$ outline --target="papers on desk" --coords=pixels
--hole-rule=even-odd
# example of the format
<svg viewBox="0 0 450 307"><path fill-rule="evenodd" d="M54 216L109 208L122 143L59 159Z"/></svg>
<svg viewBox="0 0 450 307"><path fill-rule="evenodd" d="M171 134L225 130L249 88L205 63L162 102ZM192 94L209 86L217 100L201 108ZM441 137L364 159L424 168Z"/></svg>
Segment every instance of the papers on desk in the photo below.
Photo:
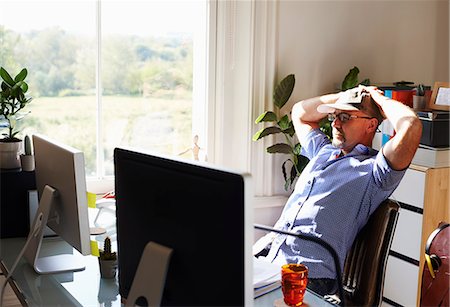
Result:
<svg viewBox="0 0 450 307"><path fill-rule="evenodd" d="M280 281L281 279L281 268L278 264L274 264L266 261L261 258L253 257L253 275L254 295L254 299L280 287L281 285Z"/></svg>

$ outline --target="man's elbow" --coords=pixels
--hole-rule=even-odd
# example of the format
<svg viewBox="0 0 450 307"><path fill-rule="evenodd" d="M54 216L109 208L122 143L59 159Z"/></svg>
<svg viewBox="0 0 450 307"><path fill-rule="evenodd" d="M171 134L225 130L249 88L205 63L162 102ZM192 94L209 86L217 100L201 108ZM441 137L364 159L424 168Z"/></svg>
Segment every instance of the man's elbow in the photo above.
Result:
<svg viewBox="0 0 450 307"><path fill-rule="evenodd" d="M292 109L292 117L295 118L299 119L300 117L304 115L305 112L301 104L302 102L303 101L298 101L300 102L295 103Z"/></svg>
<svg viewBox="0 0 450 307"><path fill-rule="evenodd" d="M408 125L407 132L410 136L412 141L418 145L420 141L422 134L422 129L423 129L421 120L416 116L408 118Z"/></svg>
<svg viewBox="0 0 450 307"><path fill-rule="evenodd" d="M300 120L298 121L303 122L307 121L307 112L304 107L304 100L300 101L295 104L294 105L292 109L292 119L295 120Z"/></svg>

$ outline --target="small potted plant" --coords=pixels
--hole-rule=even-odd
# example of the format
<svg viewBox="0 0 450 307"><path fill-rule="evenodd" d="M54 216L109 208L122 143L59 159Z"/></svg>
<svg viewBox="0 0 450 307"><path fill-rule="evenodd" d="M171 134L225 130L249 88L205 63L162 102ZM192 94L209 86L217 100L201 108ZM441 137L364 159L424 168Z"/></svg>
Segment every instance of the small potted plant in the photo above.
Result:
<svg viewBox="0 0 450 307"><path fill-rule="evenodd" d="M20 112L31 102L32 98L25 95L28 89L28 84L24 81L27 75L27 71L24 67L13 79L11 76L3 67L0 67L0 76L3 81L1 82L0 101L0 128L7 128L7 133L2 133L3 137L0 140L0 169L20 169L19 152L23 141L15 136L20 132L16 130L16 122L25 116Z"/></svg>
<svg viewBox="0 0 450 307"><path fill-rule="evenodd" d="M117 269L117 256L116 252L112 252L111 249L111 239L107 236L104 241L104 249L99 251L99 261L101 278L115 278Z"/></svg>
<svg viewBox="0 0 450 307"><path fill-rule="evenodd" d="M413 96L413 109L419 111L425 109L425 87L423 84L419 84L415 89L415 93Z"/></svg>
<svg viewBox="0 0 450 307"><path fill-rule="evenodd" d="M21 156L20 154L21 166L23 171L34 171L35 167L35 162L30 138L27 134L24 139L24 152Z"/></svg>

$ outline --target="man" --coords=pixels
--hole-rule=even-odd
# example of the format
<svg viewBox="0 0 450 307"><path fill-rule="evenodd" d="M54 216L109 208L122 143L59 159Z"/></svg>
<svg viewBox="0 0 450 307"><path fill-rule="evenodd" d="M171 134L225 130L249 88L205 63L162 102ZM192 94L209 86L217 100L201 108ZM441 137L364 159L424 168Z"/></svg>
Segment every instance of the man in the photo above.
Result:
<svg viewBox="0 0 450 307"><path fill-rule="evenodd" d="M360 86L344 92L316 97L298 102L293 108L292 117L296 133L302 146L302 154L311 159L299 178L294 190L274 228L287 231L317 236L329 243L337 252L342 270L347 253L360 229L365 225L370 215L382 201L389 197L398 185L412 159L419 144L422 129L421 122L410 108L399 102L386 97L375 87ZM309 288L322 295L333 294L337 291L333 258L326 249L313 242L298 239L292 236L269 233L254 244L254 255L264 255L267 260L276 263L305 263L309 269ZM383 118L387 118L394 127L395 136L385 144L379 152L371 148L374 135ZM332 122L332 143L319 128L319 123L326 115Z"/></svg>

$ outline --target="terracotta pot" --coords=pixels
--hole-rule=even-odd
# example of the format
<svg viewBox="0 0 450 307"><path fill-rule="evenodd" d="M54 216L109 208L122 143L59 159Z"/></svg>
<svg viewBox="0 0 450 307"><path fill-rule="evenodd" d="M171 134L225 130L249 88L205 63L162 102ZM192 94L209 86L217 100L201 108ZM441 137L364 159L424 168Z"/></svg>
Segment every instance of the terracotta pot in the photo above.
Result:
<svg viewBox="0 0 450 307"><path fill-rule="evenodd" d="M0 140L0 169L17 169L21 167L21 165L19 157L19 153L21 149L22 145L22 141L12 142L1 142Z"/></svg>

